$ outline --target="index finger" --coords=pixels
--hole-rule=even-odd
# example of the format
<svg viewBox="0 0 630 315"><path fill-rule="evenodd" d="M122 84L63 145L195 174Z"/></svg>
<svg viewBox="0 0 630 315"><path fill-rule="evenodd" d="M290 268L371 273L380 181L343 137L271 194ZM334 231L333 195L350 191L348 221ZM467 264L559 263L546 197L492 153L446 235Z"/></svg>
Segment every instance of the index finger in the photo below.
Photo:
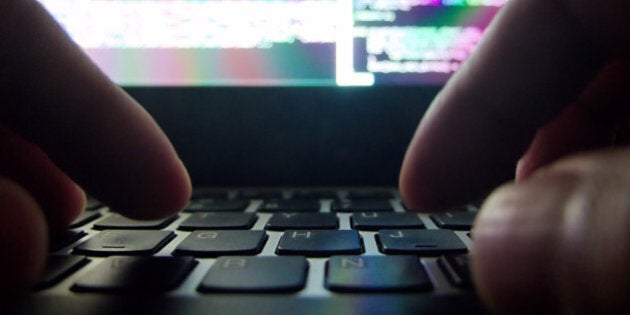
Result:
<svg viewBox="0 0 630 315"><path fill-rule="evenodd" d="M167 138L145 110L105 76L71 40L37 1L1 1L0 10L3 14L0 23L0 101L0 122L41 147L57 165L92 195L116 209L128 215L139 218L162 216L180 209L185 205L190 193L190 183L184 167Z"/></svg>
<svg viewBox="0 0 630 315"><path fill-rule="evenodd" d="M511 0L500 12L491 24L476 51L439 94L423 119L410 144L403 163L400 180L401 192L410 206L422 210L433 210L480 197L491 188L512 177L516 161L524 153L537 129L555 116L574 97L580 92L603 65L610 54L627 54L624 48L628 41L616 27L628 27L626 16L628 1L613 0L606 4L587 1Z"/></svg>

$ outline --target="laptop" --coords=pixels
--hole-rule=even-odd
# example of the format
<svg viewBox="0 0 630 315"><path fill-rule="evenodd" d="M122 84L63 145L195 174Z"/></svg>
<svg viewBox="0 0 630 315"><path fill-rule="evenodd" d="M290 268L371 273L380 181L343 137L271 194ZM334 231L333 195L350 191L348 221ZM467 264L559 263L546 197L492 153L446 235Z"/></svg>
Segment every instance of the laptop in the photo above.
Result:
<svg viewBox="0 0 630 315"><path fill-rule="evenodd" d="M473 202L441 214L430 215L409 211L396 188L400 165L409 140L433 97L472 51L492 17L507 0L344 0L266 1L260 0L134 1L40 0L103 71L147 108L167 134L190 172L195 190L188 206L180 214L163 220L140 222L122 217L96 200L91 199L84 214L62 235L54 235L48 269L17 312L23 314L115 314L137 312L145 314L361 314L483 313L487 311L476 297L467 266L472 244L470 230L478 205Z"/></svg>

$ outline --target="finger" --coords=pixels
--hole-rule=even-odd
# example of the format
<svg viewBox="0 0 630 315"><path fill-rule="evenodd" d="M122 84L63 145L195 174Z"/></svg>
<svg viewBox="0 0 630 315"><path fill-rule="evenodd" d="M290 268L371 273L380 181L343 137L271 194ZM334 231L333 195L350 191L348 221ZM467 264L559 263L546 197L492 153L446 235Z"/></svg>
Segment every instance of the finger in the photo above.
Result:
<svg viewBox="0 0 630 315"><path fill-rule="evenodd" d="M15 303L14 299L27 290L29 286L33 284L44 267L46 254L48 246L47 241L47 229L44 217L37 202L22 188L17 183L0 177L0 251L2 255L0 263L0 304L4 307Z"/></svg>
<svg viewBox="0 0 630 315"><path fill-rule="evenodd" d="M36 1L3 1L0 7L4 17L0 22L0 73L0 99L6 100L0 108L0 119L13 130L42 148L51 160L91 194L119 211L136 218L149 218L163 216L178 210L186 203L190 193L190 183L184 167L166 137L149 115L138 104L106 78L68 37Z"/></svg>
<svg viewBox="0 0 630 315"><path fill-rule="evenodd" d="M11 132L5 128L0 127L0 149L2 153L0 157L0 175L17 182L32 195L43 210L50 228L55 229L63 228L72 222L84 207L85 201L85 195L79 187L53 164L50 160L40 149Z"/></svg>
<svg viewBox="0 0 630 315"><path fill-rule="evenodd" d="M558 117L538 131L532 143L524 155L517 164L516 175L517 180L521 180L528 177L538 169L562 157L581 152L592 150L606 146L610 146L614 144L614 126L600 121L594 120L590 112L580 106L570 106L563 111Z"/></svg>
<svg viewBox="0 0 630 315"><path fill-rule="evenodd" d="M608 54L618 53L619 45L605 45L591 39L604 31L585 22L584 18L569 8L579 4L592 5L586 1L573 1L577 4L558 1L509 1L496 17L471 57L446 85L424 117L408 149L402 168L400 181L401 191L407 202L414 208L429 210L475 198L500 183L512 177L516 161L526 150L537 129L549 121L582 90L604 63ZM589 13L606 18L602 23L625 24L628 2L614 0L605 6ZM628 42L616 29L611 29L618 43ZM611 41L611 34L604 37Z"/></svg>
<svg viewBox="0 0 630 315"><path fill-rule="evenodd" d="M532 143L525 154L519 161L516 174L517 179L526 178L539 168L552 162L564 156L614 145L619 140L617 136L620 130L619 126L626 126L630 120L630 91L627 87L627 83L630 82L630 67L628 63L620 60L607 64L604 68L572 105L565 108L561 114L552 121L538 130Z"/></svg>
<svg viewBox="0 0 630 315"><path fill-rule="evenodd" d="M550 313L577 314L593 314L628 313L627 295L630 290L630 234L628 228L630 221L630 148L616 151L606 151L564 159L538 171L531 177L517 184L505 186L491 195L484 204L475 222L473 232L475 249L472 264L474 278L479 294L499 313L524 313L544 310Z"/></svg>

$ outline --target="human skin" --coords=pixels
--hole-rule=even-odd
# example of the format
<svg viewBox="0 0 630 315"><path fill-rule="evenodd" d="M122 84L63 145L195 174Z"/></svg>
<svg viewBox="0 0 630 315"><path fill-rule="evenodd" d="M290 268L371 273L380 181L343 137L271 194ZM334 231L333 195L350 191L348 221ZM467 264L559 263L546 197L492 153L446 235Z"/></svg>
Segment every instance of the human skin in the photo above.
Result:
<svg viewBox="0 0 630 315"><path fill-rule="evenodd" d="M630 286L630 156L626 138L630 120L628 49L630 40L623 30L630 29L628 15L630 3L623 0L604 1L512 0L506 4L487 30L476 51L440 92L423 118L408 148L400 175L401 194L411 207L423 211L437 211L478 196L505 182L486 199L474 224L472 270L478 292L487 304L500 313L629 313L627 300ZM516 167L516 180L509 181L508 173Z"/></svg>
<svg viewBox="0 0 630 315"><path fill-rule="evenodd" d="M0 263L0 304L9 304L35 281L45 264L48 250L48 231L66 227L82 210L85 202L84 190L127 216L139 219L149 219L167 216L183 208L191 194L191 185L186 170L169 141L147 112L100 71L67 36L45 10L35 1L0 1L0 145L0 250L3 254Z"/></svg>

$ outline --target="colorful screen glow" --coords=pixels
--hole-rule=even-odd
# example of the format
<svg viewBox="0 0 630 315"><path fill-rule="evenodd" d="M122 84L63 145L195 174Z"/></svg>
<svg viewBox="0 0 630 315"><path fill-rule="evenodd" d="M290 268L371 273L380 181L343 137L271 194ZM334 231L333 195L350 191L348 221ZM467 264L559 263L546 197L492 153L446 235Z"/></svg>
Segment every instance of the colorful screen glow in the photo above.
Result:
<svg viewBox="0 0 630 315"><path fill-rule="evenodd" d="M507 0L235 0L134 0L39 0L106 74L119 84L126 86L301 86L432 85L443 84L473 50L491 19Z"/></svg>

